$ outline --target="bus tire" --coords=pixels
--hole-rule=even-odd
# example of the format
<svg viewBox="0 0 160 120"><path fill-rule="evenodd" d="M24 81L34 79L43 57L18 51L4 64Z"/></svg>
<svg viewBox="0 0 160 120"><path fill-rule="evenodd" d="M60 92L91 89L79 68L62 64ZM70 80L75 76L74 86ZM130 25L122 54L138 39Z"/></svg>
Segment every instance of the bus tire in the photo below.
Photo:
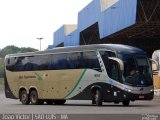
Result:
<svg viewBox="0 0 160 120"><path fill-rule="evenodd" d="M54 104L57 105L61 105L65 104L66 100L54 100Z"/></svg>
<svg viewBox="0 0 160 120"><path fill-rule="evenodd" d="M100 90L98 89L97 88L95 95L95 100L96 106L102 106L102 94Z"/></svg>
<svg viewBox="0 0 160 120"><path fill-rule="evenodd" d="M52 100L46 100L46 103L49 105L51 105L55 102Z"/></svg>
<svg viewBox="0 0 160 120"><path fill-rule="evenodd" d="M92 98L91 96L92 104L92 105L96 104L95 97L95 93L92 93Z"/></svg>
<svg viewBox="0 0 160 120"><path fill-rule="evenodd" d="M130 100L126 100L122 102L123 106L129 106L130 102Z"/></svg>
<svg viewBox="0 0 160 120"><path fill-rule="evenodd" d="M28 95L26 90L22 90L20 93L20 101L21 101L23 105L28 105L30 103L29 96L30 95Z"/></svg>
<svg viewBox="0 0 160 120"><path fill-rule="evenodd" d="M93 106L95 103L96 105L95 98L92 98L92 102Z"/></svg>
<svg viewBox="0 0 160 120"><path fill-rule="evenodd" d="M32 90L30 93L30 101L32 105L36 105L41 104L41 100L38 99L38 94L36 90Z"/></svg>

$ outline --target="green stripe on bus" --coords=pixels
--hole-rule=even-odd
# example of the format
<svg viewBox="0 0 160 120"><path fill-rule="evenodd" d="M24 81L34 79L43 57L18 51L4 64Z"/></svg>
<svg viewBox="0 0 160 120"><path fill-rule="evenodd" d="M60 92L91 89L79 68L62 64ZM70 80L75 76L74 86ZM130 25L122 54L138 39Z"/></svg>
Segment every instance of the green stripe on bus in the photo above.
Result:
<svg viewBox="0 0 160 120"><path fill-rule="evenodd" d="M37 80L44 80L42 78L38 73L34 72L36 76Z"/></svg>
<svg viewBox="0 0 160 120"><path fill-rule="evenodd" d="M63 98L67 98L75 89L78 85L82 79L87 69L84 69L84 70L79 79L73 88L73 89L69 92L70 93Z"/></svg>

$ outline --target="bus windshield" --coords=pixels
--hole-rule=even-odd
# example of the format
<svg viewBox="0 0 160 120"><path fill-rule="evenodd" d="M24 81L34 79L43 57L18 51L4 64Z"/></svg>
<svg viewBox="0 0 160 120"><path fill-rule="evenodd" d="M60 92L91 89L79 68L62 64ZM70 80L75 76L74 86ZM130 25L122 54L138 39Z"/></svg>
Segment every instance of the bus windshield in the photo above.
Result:
<svg viewBox="0 0 160 120"><path fill-rule="evenodd" d="M124 84L125 84L133 86L141 87L142 86L147 86L152 85L153 81L152 80L152 75L150 65L148 60L147 57L142 55L143 56L128 55L124 54L126 55L121 55L121 59L123 60L124 64L124 72L123 74L124 78L124 82L123 80Z"/></svg>

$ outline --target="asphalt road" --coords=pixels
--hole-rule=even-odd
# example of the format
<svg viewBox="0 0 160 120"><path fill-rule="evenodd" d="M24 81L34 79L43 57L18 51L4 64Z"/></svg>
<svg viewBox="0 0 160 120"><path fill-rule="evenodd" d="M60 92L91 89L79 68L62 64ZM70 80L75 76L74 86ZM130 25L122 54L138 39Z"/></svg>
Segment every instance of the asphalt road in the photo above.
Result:
<svg viewBox="0 0 160 120"><path fill-rule="evenodd" d="M18 101L20 100L6 99L4 93L0 92L0 113L13 113L13 114L17 113L38 114L44 113L65 114L160 114L160 98L155 98L154 100L150 101L139 101L131 102L130 106L126 107L122 106L121 102L119 105L112 103L104 103L102 107L98 107L94 105L91 104L91 101L84 101L80 100L78 101L72 100L68 100L65 105L45 105L47 104L41 105L23 105Z"/></svg>
<svg viewBox="0 0 160 120"><path fill-rule="evenodd" d="M160 97L155 97L154 100L150 101L141 101L131 102L130 106L126 107L122 106L122 104L106 103L103 104L103 106L99 107L96 106L91 104L91 101L84 101L80 100L78 101L72 100L68 100L65 105L46 105L48 104L40 105L23 105L17 100L9 99L5 98L5 97L4 93L0 91L0 120L107 120L137 120L160 120ZM19 118L17 118L17 115L19 115ZM25 117L22 116L24 113ZM29 115L27 118L27 114Z"/></svg>

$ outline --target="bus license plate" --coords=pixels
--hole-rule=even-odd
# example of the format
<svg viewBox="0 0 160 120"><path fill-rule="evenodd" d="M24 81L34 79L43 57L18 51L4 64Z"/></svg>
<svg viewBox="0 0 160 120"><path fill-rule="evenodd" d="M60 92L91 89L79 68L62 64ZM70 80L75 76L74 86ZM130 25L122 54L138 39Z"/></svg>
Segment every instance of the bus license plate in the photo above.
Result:
<svg viewBox="0 0 160 120"><path fill-rule="evenodd" d="M140 94L139 99L144 99L144 97L145 96L141 95Z"/></svg>

